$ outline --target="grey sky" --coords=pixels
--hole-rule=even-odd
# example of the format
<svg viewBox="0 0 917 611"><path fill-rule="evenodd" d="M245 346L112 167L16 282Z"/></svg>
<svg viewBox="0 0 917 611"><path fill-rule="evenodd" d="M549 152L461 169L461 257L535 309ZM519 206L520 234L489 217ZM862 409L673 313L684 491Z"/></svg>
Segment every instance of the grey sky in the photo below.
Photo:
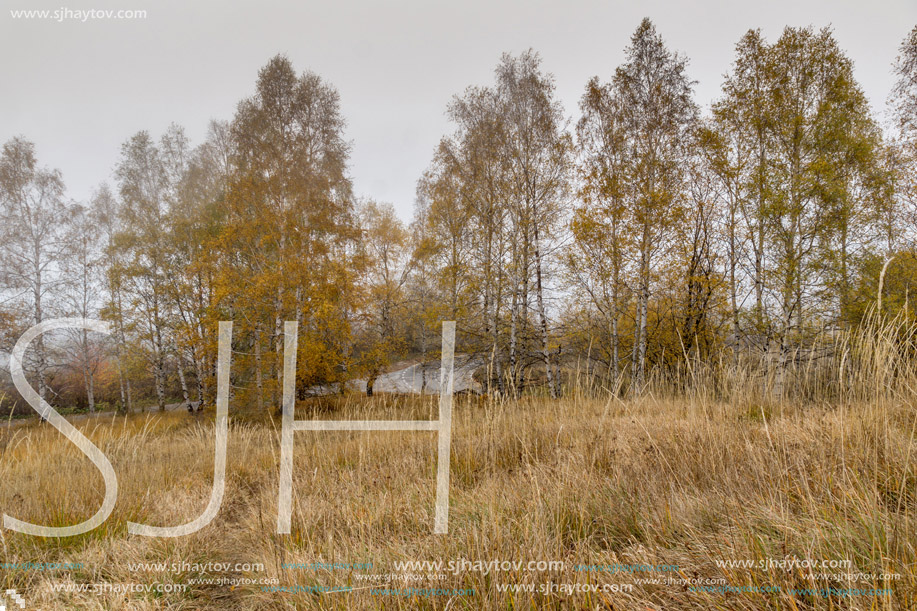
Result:
<svg viewBox="0 0 917 611"><path fill-rule="evenodd" d="M587 80L595 74L606 80L622 59L623 50L642 17L649 16L672 48L688 55L698 101L705 106L713 99L732 60L734 44L748 28L761 28L768 40L775 40L785 25L832 25L839 42L855 63L857 77L876 109L882 112L892 83L891 66L899 44L917 21L917 3L912 0L823 0L652 2L507 0L474 0L443 2L428 0L285 2L275 0L255 2L95 0L49 2L24 0L0 0L0 143L20 133L36 143L41 163L61 169L72 197L82 200L100 181L109 179L123 141L142 128L158 136L172 121L183 124L196 144L202 139L209 118L230 119L238 101L252 93L257 71L274 53L287 53L298 71L313 69L339 90L353 148L351 170L357 194L393 203L405 220L411 215L416 180L426 167L439 138L451 129L443 114L449 98L471 84L489 84L500 53L535 48L556 80L558 97L572 117ZM12 19L10 9L146 9L145 20L91 20L86 22Z"/></svg>

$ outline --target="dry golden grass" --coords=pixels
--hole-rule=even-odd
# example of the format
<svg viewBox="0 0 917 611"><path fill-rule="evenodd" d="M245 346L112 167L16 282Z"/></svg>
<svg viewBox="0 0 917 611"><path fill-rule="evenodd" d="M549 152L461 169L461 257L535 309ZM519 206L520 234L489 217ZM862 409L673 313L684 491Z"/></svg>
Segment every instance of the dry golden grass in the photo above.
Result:
<svg viewBox="0 0 917 611"><path fill-rule="evenodd" d="M879 386L880 372L846 374L848 390L833 401L764 400L759 393L695 393L687 399L646 397L625 401L573 388L565 400L457 398L453 425L449 535L432 534L436 456L433 432L297 432L295 438L293 534L276 535L280 422L276 415L252 412L232 403L226 497L215 521L192 536L157 540L126 534L126 521L175 526L199 515L209 499L213 464L213 414L148 414L82 421L79 426L111 459L121 485L115 511L103 526L87 535L55 541L2 531L4 562L82 562L82 569L57 571L3 570L3 588L15 588L40 609L597 609L917 609L917 477L914 472L916 410L910 398L912 374L900 368L901 359L859 345L837 360L839 371L857 359L857 372L868 371L870 359L898 363ZM34 422L0 431L0 497L4 513L49 526L75 523L93 514L102 499L102 479L90 462L52 428ZM373 595L359 573L393 573L395 560L563 560L563 571L466 572L406 584L413 587L473 588L474 596L401 597ZM308 401L299 406L298 418L435 418L437 399L382 396ZM57 583L175 583L232 576L275 580L282 586L351 586L354 592L315 594L264 591L261 585L194 585L179 593L54 592ZM730 586L780 587L776 593L705 593L689 591L687 586L637 583L643 575L576 572L577 564L678 564L677 578L725 579ZM852 561L852 567L821 572L899 573L900 580L854 582L807 578L805 569L718 569L716 559L764 561L787 558ZM632 592L562 595L501 592L500 583L633 583ZM135 562L264 563L264 572L210 573L129 570ZM892 596L820 597L792 596L790 588L892 588ZM370 571L287 569L282 564L372 562Z"/></svg>
<svg viewBox="0 0 917 611"><path fill-rule="evenodd" d="M3 532L5 562L81 562L81 571L3 571L4 588L14 587L41 609L499 608L734 609L908 609L917 604L917 538L914 533L915 479L912 468L914 413L912 406L889 403L756 410L749 406L645 400L627 402L581 397L555 403L534 399L506 402L466 399L457 401L452 452L450 532L445 536L432 535L435 453L432 433L352 432L296 433L294 528L290 537L275 534L279 420L244 412L231 420L226 498L214 523L195 534L177 539L150 539L126 534L127 520L163 525L180 524L200 514L209 497L213 454L212 414L196 419L185 414L143 415L85 424L81 428L110 457L120 477L117 509L102 527L83 536L57 541ZM369 590L324 594L266 592L259 585L191 587L187 592L167 595L53 592L51 583L167 583L224 575L129 571L129 562L263 562L265 570L244 575L253 578L278 578L280 585L366 586L349 570L282 570L282 563L373 562L372 572L393 573L393 560L473 559L478 560L564 560L564 572L463 573L440 581L408 584L415 587L474 588L475 596L415 598L373 596ZM601 595L523 595L497 592L498 583L634 583L634 576L576 572L575 564L675 564L685 577L725 577L732 586L847 587L851 584L806 581L802 571L718 569L713 559L760 560L786 557L851 560L855 572L901 573L901 580L858 586L894 589L893 596L819 599L777 594L719 594L689 592L682 586L637 584L632 592ZM102 497L101 478L87 459L50 427L35 424L4 431L0 493L5 513L38 523L61 525L84 519L94 512ZM404 401L386 397L342 401L335 418L403 418L435 413L434 399Z"/></svg>

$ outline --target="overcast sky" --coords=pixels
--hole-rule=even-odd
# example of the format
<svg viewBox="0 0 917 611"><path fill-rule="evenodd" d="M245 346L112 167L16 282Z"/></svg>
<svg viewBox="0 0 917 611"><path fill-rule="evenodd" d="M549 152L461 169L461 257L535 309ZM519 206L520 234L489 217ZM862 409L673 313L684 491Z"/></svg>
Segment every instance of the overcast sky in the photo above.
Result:
<svg viewBox="0 0 917 611"><path fill-rule="evenodd" d="M761 28L768 40L775 40L784 26L831 25L840 44L854 61L857 78L877 111L882 112L892 83L891 64L904 37L917 21L916 0L810 0L654 2L571 0L501 0L275 1L242 2L186 0L59 1L0 0L0 142L20 134L35 142L41 163L61 169L72 198L85 199L99 182L110 179L122 141L144 128L157 136L173 121L183 125L196 144L203 138L210 118L230 119L239 100L252 94L258 69L274 54L287 53L298 71L312 69L338 89L352 147L351 172L357 194L393 203L403 218L410 218L417 178L426 167L440 136L452 130L443 114L450 97L471 85L489 84L500 54L533 48L541 54L544 68L555 76L558 96L572 117L587 80L596 74L606 81L623 58L623 49L643 16L650 17L671 48L687 55L698 102L706 106L717 97L723 74L730 68L735 43L749 28ZM148 16L141 20L13 20L10 9L144 9Z"/></svg>

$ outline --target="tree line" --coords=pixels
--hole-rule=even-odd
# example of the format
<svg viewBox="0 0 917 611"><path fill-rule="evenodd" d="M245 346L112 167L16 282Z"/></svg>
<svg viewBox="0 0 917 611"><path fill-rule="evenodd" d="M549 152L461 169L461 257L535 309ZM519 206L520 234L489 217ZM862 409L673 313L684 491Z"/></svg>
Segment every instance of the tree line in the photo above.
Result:
<svg viewBox="0 0 917 611"><path fill-rule="evenodd" d="M144 130L124 141L111 186L103 182L86 203L69 201L61 173L39 165L34 145L20 136L7 141L0 154L0 213L5 252L0 262L0 344L7 353L24 329L58 315L101 318L112 323L108 339L82 331L36 339L25 369L46 401L96 408L98 402L126 410L178 400L198 407L213 401L217 320L234 320L233 394L259 409L280 404L284 320L299 321L298 385L300 392L342 392L359 377L371 393L374 380L396 360L436 361L440 320L458 320L458 350L477 359L477 379L486 391L511 396L533 391L557 398L567 392L574 367L621 393L642 393L651 375L665 375L691 363L722 363L755 358L781 375L797 350L860 325L883 295L883 315L910 317L909 281L917 278L914 240L917 205L917 26L903 42L893 68L897 80L884 118L871 109L848 58L829 29L787 28L773 43L752 29L738 43L719 96L707 110L696 103L686 57L670 50L649 20L642 21L610 79L590 79L572 118L556 99L554 80L533 50L500 58L491 84L468 87L445 110L454 130L442 138L418 184L413 220L404 224L390 205L356 197L348 171L350 147L336 89L314 72L297 73L287 57L275 56L259 72L253 95L241 101L231 122L212 121L204 142L194 146L180 126L171 125L158 138Z"/></svg>

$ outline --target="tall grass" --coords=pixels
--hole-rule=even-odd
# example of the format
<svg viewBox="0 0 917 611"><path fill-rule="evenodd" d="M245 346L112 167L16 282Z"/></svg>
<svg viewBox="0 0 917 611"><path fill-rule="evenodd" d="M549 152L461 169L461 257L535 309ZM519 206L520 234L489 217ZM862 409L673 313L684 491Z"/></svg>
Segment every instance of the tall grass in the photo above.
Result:
<svg viewBox="0 0 917 611"><path fill-rule="evenodd" d="M98 530L70 539L43 539L2 531L4 562L81 562L83 569L52 572L3 570L3 588L15 588L40 609L654 609L917 609L917 568L915 437L913 329L903 321L874 319L857 332L831 339L831 349L788 360L781 388L773 363L731 360L687 368L681 381L653 377L645 395L624 400L584 376L573 376L564 399L457 397L453 426L449 535L432 534L436 452L432 433L354 432L298 432L295 437L293 533L276 535L279 419L232 404L226 496L216 520L196 534L176 539L149 539L126 534L127 520L168 526L194 519L206 506L212 479L213 415L147 414L82 421L79 427L112 458L121 486L114 515ZM102 499L102 479L89 462L52 428L35 423L3 429L0 441L0 509L18 518L44 524L70 524L92 515ZM362 587L346 594L277 593L256 586L200 585L172 594L54 592L53 583L153 583L228 576L129 570L129 562L262 562L266 570L234 576L275 579L282 585ZM562 560L565 568L551 571L464 572L407 583L413 587L474 589L474 596L401 597L373 595L359 573L393 573L395 560ZM435 397L351 396L302 402L298 418L435 418ZM901 579L850 580L843 577L811 577L806 570L721 568L716 560L766 561L786 558L851 561L851 568L815 572L899 574ZM503 584L587 583L633 584L632 592L563 595L501 592ZM637 582L646 577L725 580L731 587L771 587L773 592L717 593L691 591L687 585ZM678 565L673 574L614 574L576 571L576 565ZM889 596L818 597L791 594L791 588L892 588ZM373 563L370 571L287 569L284 563Z"/></svg>
<svg viewBox="0 0 917 611"><path fill-rule="evenodd" d="M821 403L866 402L882 399L909 401L914 397L917 374L917 322L900 315L890 318L880 317L871 309L860 324L847 331L832 329L788 340L782 349L778 340L765 341L759 338L754 345L723 349L712 357L700 358L689 354L675 365L650 367L643 392L657 396L703 401ZM614 389L623 394L632 390L624 370L620 378L611 380L574 375L572 387L596 396Z"/></svg>

